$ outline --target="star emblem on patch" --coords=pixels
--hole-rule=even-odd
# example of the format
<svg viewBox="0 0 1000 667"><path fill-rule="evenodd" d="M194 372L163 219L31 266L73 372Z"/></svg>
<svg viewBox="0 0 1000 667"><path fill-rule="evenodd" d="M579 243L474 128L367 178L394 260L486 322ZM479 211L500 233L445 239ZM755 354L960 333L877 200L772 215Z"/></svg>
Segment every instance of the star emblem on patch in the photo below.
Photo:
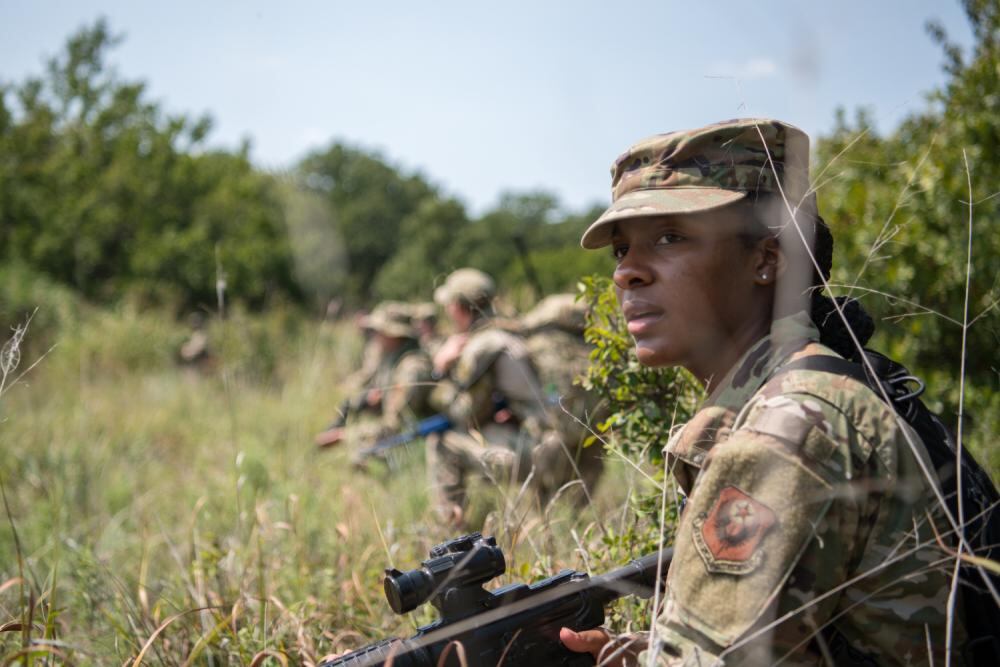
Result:
<svg viewBox="0 0 1000 667"><path fill-rule="evenodd" d="M773 510L736 487L728 486L722 489L709 512L700 514L694 521L694 542L709 572L736 574L746 574L757 568L765 554L760 546L764 537L777 523L777 518Z"/></svg>

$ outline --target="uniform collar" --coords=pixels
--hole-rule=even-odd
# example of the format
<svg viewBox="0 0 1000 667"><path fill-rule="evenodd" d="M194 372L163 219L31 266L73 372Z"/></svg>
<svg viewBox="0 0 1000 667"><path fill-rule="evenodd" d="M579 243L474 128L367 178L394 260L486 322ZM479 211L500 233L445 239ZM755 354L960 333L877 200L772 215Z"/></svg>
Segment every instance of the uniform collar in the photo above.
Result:
<svg viewBox="0 0 1000 667"><path fill-rule="evenodd" d="M493 317L489 315L480 315L473 321L468 330L468 333L474 333L490 327L493 325L494 321Z"/></svg>
<svg viewBox="0 0 1000 667"><path fill-rule="evenodd" d="M401 358L412 351L419 349L419 345L418 341L412 338L406 338L399 346L389 354L383 357L383 365L389 367L394 367Z"/></svg>
<svg viewBox="0 0 1000 667"><path fill-rule="evenodd" d="M770 333L752 346L723 378L691 420L674 433L665 449L671 461L674 474L684 492L690 493L695 478L711 448L718 442L727 439L741 409L774 373L791 355L819 338L819 332L806 312L800 312L775 321L772 325Z"/></svg>
<svg viewBox="0 0 1000 667"><path fill-rule="evenodd" d="M738 411L757 392L767 379L773 375L775 370L787 360L790 355L810 342L819 341L819 332L807 313L801 311L795 314L776 320L772 324L770 333L752 346L733 367L710 394L703 407L717 406Z"/></svg>

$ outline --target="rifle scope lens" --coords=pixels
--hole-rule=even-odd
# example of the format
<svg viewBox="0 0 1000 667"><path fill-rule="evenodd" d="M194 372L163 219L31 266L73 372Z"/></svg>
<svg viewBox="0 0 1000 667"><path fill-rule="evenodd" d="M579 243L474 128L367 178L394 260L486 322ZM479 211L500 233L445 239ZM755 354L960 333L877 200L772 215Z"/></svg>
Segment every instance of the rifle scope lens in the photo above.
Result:
<svg viewBox="0 0 1000 667"><path fill-rule="evenodd" d="M424 569L417 569L405 572L394 569L386 570L386 576L384 580L384 591L388 602L393 611L398 614L406 613L415 609L426 601L433 592L435 585L433 576Z"/></svg>

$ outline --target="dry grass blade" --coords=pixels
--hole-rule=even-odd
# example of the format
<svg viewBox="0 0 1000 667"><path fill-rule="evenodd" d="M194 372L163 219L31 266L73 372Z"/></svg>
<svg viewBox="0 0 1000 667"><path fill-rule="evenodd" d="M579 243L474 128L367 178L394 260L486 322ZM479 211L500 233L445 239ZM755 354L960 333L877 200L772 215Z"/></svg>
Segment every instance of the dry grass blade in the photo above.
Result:
<svg viewBox="0 0 1000 667"><path fill-rule="evenodd" d="M1000 563L983 557L971 555L967 553L963 553L958 557L962 560L974 565L988 570L999 576L1000 576Z"/></svg>
<svg viewBox="0 0 1000 667"><path fill-rule="evenodd" d="M941 312L918 303L880 290L868 288L857 285L853 285L830 282L826 284L830 288L843 288L860 291L866 294L872 294L884 297L890 305L900 304L917 309L922 314L934 315L957 326L962 326L962 322L948 316Z"/></svg>
<svg viewBox="0 0 1000 667"><path fill-rule="evenodd" d="M444 667L444 666L453 648L462 667L468 667L468 664L465 651L464 646L460 641L450 641L443 651L437 663L437 667Z"/></svg>
<svg viewBox="0 0 1000 667"><path fill-rule="evenodd" d="M25 583L21 577L14 577L1 584L0 585L0 593L2 593L9 588Z"/></svg>
<svg viewBox="0 0 1000 667"><path fill-rule="evenodd" d="M510 650L514 643L523 631L523 628L519 628L513 635L510 639L506 644L497 663L497 667L502 667L507 656Z"/></svg>
<svg viewBox="0 0 1000 667"><path fill-rule="evenodd" d="M183 664L182 667L189 667L204 651L208 647L209 643L215 639L223 629L227 627L230 621L230 616L223 616L210 630L202 635L198 640Z"/></svg>
<svg viewBox="0 0 1000 667"><path fill-rule="evenodd" d="M21 621L15 620L0 625L0 632L18 632L27 629L27 625ZM37 624L33 629L38 630L42 630Z"/></svg>
<svg viewBox="0 0 1000 667"><path fill-rule="evenodd" d="M288 665L288 658L284 653L270 649L264 649L256 654L250 663L250 667L257 667L263 663L266 658L271 657L276 659L285 667Z"/></svg>
<svg viewBox="0 0 1000 667"><path fill-rule="evenodd" d="M45 654L57 656L62 659L64 663L68 662L67 656L55 647L42 645L38 647L34 645L20 650L8 656L4 661L3 666L6 667L21 661L21 659L31 656L37 656Z"/></svg>
<svg viewBox="0 0 1000 667"><path fill-rule="evenodd" d="M201 612L214 607L201 607L199 608L191 609L172 615L159 626L156 629L147 640L134 660L129 665L129 667L139 667L146 653L160 634L170 625L177 620L188 615Z"/></svg>
<svg viewBox="0 0 1000 667"><path fill-rule="evenodd" d="M874 260L878 251L895 236L899 229L898 225L893 231L889 229L890 224L904 203L908 191L919 173L922 166L931 154L936 138L936 134L931 140L929 147L913 170L908 180L898 196L893 208L876 237L866 258L854 279L854 283L858 282ZM850 296L850 290L847 295Z"/></svg>
<svg viewBox="0 0 1000 667"><path fill-rule="evenodd" d="M8 377L16 370L20 363L21 357L21 344L32 319L37 311L37 307L27 318L23 325L16 325L12 335L0 350L0 394L2 394Z"/></svg>
<svg viewBox="0 0 1000 667"><path fill-rule="evenodd" d="M19 364L21 359L20 342L23 335L22 330L19 328L15 330L15 334L0 350L0 373L6 376L13 372Z"/></svg>

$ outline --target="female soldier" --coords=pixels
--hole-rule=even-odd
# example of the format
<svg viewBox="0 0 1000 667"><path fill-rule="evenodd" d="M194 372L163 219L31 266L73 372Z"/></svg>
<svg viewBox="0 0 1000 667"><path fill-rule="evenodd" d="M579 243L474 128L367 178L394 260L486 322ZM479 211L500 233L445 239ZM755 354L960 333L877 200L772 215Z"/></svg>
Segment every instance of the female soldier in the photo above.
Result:
<svg viewBox="0 0 1000 667"><path fill-rule="evenodd" d="M646 650L667 665L945 664L946 648L959 647L964 633L959 620L950 629L946 620L952 559L935 543L935 531L947 535L932 487L937 484L918 438L879 397L857 380L818 371L784 369L791 361L812 355L850 355L875 330L870 318L854 303L840 313L820 289L832 266L832 236L814 212L808 189L808 138L797 128L772 120L738 120L652 137L629 149L613 166L613 204L583 235L584 248L612 247L617 263L613 281L641 364L683 367L690 371L710 393L706 404L666 445L673 474L687 498L677 530L665 604L653 634L609 644L605 631L561 632L567 647L603 658ZM632 650L609 650L630 643Z"/></svg>

